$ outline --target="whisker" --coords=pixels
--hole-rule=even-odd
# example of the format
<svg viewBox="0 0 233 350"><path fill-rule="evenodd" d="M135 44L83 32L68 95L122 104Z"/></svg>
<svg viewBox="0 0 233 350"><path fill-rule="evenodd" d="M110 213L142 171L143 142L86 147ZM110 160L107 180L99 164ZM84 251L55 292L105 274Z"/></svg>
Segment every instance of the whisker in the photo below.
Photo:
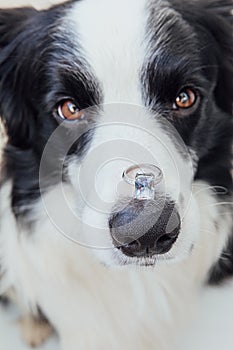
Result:
<svg viewBox="0 0 233 350"><path fill-rule="evenodd" d="M223 251L222 256L227 257L228 257L228 258L232 256L231 254Z"/></svg>
<svg viewBox="0 0 233 350"><path fill-rule="evenodd" d="M219 260L225 261L229 261L229 258L227 258L222 255L219 257Z"/></svg>
<svg viewBox="0 0 233 350"><path fill-rule="evenodd" d="M216 191L214 190L218 191L216 190L222 190L222 192L220 193L213 193L216 195L228 194L228 192L227 188L226 188L222 186L206 186L206 187L199 190L199 191L193 193L196 195L205 191L211 190Z"/></svg>
<svg viewBox="0 0 233 350"><path fill-rule="evenodd" d="M233 202L221 202L212 204L209 205L200 207L203 209L203 208L212 207L218 206L229 205L233 205Z"/></svg>

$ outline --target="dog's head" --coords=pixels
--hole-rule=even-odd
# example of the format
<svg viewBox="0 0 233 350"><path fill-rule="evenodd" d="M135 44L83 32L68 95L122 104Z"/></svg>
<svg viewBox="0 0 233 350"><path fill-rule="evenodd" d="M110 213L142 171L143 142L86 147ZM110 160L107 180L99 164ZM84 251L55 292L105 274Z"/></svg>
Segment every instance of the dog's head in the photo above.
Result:
<svg viewBox="0 0 233 350"><path fill-rule="evenodd" d="M173 0L149 1L144 0L134 1L84 0L69 2L44 11L30 9L4 10L0 11L0 111L9 139L5 152L7 174L13 178L12 204L16 215L28 217L28 203L34 203L42 193L48 193L51 187L67 182L73 186L75 200L72 209L78 216L77 231L81 233L83 242L111 249L96 250L104 262L153 264L156 259L178 259L190 252L199 230L199 210L191 192L193 179L202 179L211 184L231 189L230 166L230 144L232 140L232 128L231 115L233 90L232 85L231 1L210 0L190 1ZM157 174L145 174L142 163L155 165ZM135 170L131 179L122 179L122 174L133 165ZM150 194L148 198L140 198L141 190ZM148 184L148 175L153 175L152 184Z"/></svg>

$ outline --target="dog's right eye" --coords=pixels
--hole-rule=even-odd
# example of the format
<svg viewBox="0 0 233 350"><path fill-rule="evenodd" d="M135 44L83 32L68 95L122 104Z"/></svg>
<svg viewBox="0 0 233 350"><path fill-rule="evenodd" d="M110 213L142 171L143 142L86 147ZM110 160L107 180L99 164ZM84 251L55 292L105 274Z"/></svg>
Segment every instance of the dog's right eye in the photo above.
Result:
<svg viewBox="0 0 233 350"><path fill-rule="evenodd" d="M188 109L195 105L197 99L197 95L195 91L194 90L190 88L186 88L181 91L176 98L175 102L173 106L174 109Z"/></svg>
<svg viewBox="0 0 233 350"><path fill-rule="evenodd" d="M62 101L61 101L56 109L56 112L57 116L64 120L75 120L82 119L83 117L83 111L79 109L75 102L69 99L67 99Z"/></svg>

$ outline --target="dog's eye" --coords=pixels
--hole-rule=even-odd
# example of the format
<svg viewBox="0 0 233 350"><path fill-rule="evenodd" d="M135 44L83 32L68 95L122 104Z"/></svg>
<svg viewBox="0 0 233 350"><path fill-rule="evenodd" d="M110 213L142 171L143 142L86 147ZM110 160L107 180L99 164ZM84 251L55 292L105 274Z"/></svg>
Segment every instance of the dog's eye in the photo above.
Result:
<svg viewBox="0 0 233 350"><path fill-rule="evenodd" d="M174 105L174 109L186 109L190 108L195 104L197 97L196 93L192 89L188 88L183 90L182 90L176 98Z"/></svg>
<svg viewBox="0 0 233 350"><path fill-rule="evenodd" d="M57 112L58 116L63 119L69 120L73 120L82 119L83 115L83 111L79 109L75 103L71 100L66 99L68 100L64 100L58 105Z"/></svg>

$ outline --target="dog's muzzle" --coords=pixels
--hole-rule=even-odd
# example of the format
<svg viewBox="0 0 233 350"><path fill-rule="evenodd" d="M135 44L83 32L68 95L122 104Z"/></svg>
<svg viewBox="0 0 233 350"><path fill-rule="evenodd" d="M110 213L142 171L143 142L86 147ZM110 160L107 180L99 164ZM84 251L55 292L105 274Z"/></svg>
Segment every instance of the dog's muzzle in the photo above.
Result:
<svg viewBox="0 0 233 350"><path fill-rule="evenodd" d="M167 253L171 248L175 242L179 234L181 225L180 221L180 217L174 202L165 196L160 187L163 179L162 171L156 166L148 164L135 166L132 166L123 173L124 180L129 184L134 186L134 198L128 200L124 203L118 204L121 208L113 212L109 220L109 226L114 246L121 250L124 254L130 257L152 257L155 255Z"/></svg>

